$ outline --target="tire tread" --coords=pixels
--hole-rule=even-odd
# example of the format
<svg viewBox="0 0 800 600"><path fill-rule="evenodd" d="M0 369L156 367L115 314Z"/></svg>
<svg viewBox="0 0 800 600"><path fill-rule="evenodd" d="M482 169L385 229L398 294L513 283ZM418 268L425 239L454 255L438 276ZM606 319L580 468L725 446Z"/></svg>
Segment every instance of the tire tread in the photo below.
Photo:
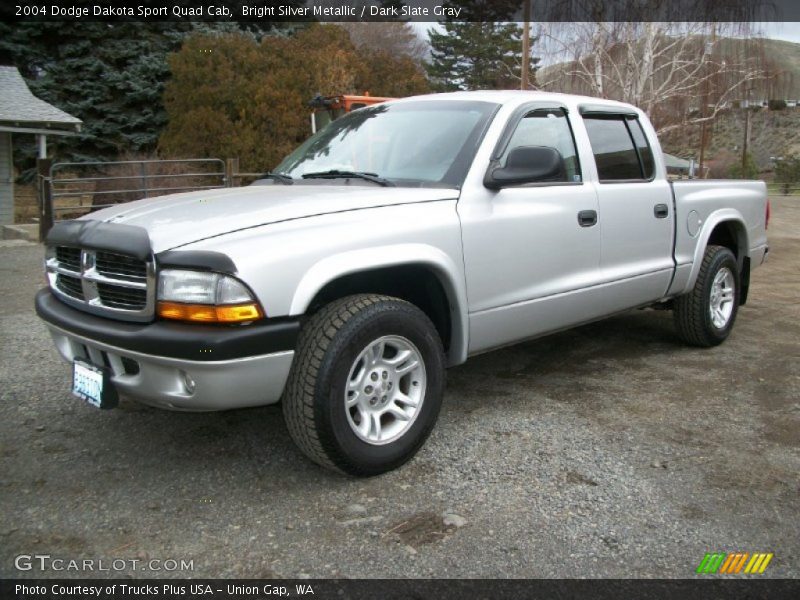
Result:
<svg viewBox="0 0 800 600"><path fill-rule="evenodd" d="M706 297L705 282L711 274L713 264L717 259L718 255L723 252L730 253L729 249L723 246L709 245L705 251L696 282L692 290L674 300L673 318L678 335L687 344L700 347L709 347L719 344L722 340L714 338L707 330L706 323Z"/></svg>
<svg viewBox="0 0 800 600"><path fill-rule="evenodd" d="M299 336L294 360L282 401L284 418L290 435L301 451L310 459L323 467L347 474L359 474L356 465L343 465L340 457L332 458L332 449L326 447L315 417L315 397L318 379L327 353L339 332L351 319L355 318L374 305L391 302L388 310L408 310L423 316L427 321L427 316L410 303L397 298L376 294L358 294L336 300L325 306L312 316L302 329Z"/></svg>

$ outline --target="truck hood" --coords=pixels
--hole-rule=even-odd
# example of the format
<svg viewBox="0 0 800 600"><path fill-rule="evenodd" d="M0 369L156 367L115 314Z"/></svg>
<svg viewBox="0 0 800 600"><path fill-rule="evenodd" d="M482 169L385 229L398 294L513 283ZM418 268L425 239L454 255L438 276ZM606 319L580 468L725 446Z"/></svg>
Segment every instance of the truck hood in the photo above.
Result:
<svg viewBox="0 0 800 600"><path fill-rule="evenodd" d="M278 185L261 185L238 188L217 189L177 194L125 203L89 214L81 218L114 223L122 223L143 228L148 232L154 253L172 249L193 242L248 228L284 221L345 211L401 204L453 199L459 197L455 189L427 188L380 188L376 186L298 184L290 186Z"/></svg>

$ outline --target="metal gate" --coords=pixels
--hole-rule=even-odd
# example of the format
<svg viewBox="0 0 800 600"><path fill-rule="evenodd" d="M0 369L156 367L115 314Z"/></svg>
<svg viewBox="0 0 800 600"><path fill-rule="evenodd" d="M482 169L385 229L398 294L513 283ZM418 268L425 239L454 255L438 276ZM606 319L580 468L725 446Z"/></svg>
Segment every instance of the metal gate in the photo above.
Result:
<svg viewBox="0 0 800 600"><path fill-rule="evenodd" d="M65 162L52 164L44 173L40 172L42 234L46 233L54 222L78 217L116 204L173 193L230 187L233 183L227 163L221 159L176 159L172 160L139 160L108 162Z"/></svg>

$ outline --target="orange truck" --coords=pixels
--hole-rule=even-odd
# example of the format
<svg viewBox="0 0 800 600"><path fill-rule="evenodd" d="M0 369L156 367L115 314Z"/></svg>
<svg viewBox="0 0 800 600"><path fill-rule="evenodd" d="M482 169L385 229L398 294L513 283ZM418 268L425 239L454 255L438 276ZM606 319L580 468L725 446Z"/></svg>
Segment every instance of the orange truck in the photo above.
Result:
<svg viewBox="0 0 800 600"><path fill-rule="evenodd" d="M330 122L354 110L367 106L384 102L393 99L388 97L369 96L369 92L365 92L364 95L345 95L327 96L317 95L311 100L309 104L312 109L311 118L311 126L312 134L317 132Z"/></svg>

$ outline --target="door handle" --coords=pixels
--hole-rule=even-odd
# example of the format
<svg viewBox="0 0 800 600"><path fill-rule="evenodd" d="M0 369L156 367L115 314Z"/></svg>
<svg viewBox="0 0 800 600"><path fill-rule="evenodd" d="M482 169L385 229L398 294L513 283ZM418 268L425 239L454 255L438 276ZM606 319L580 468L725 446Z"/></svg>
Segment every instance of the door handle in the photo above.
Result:
<svg viewBox="0 0 800 600"><path fill-rule="evenodd" d="M578 222L581 227L591 227L597 223L597 212L594 210L583 210L578 213Z"/></svg>
<svg viewBox="0 0 800 600"><path fill-rule="evenodd" d="M669 217L669 207L665 204L658 204L654 206L654 213L655 217L661 219Z"/></svg>

